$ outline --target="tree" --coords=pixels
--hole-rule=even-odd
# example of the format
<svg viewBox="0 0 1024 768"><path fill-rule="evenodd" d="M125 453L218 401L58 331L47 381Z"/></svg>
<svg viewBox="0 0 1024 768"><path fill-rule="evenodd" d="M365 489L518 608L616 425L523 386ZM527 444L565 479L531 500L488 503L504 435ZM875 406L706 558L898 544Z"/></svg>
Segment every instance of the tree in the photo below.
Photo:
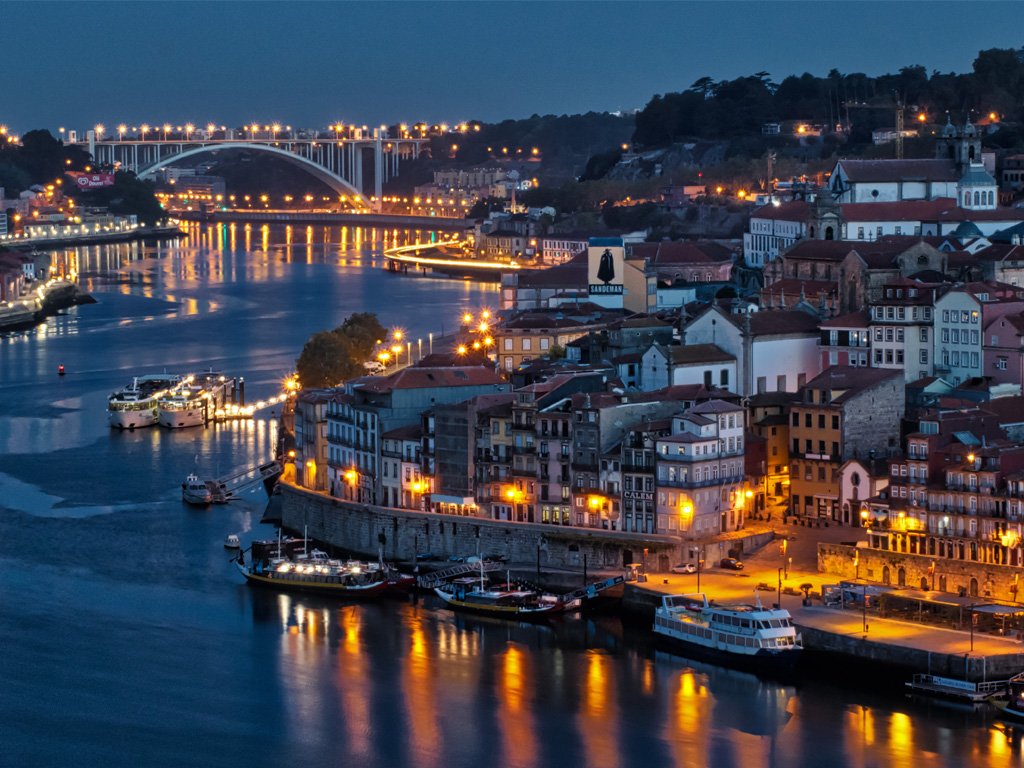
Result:
<svg viewBox="0 0 1024 768"><path fill-rule="evenodd" d="M343 324L333 330L315 333L306 343L295 366L303 387L314 388L339 386L343 381L365 374L366 370L363 364L369 361L378 342L386 338L388 334L374 313L355 313L346 318Z"/></svg>

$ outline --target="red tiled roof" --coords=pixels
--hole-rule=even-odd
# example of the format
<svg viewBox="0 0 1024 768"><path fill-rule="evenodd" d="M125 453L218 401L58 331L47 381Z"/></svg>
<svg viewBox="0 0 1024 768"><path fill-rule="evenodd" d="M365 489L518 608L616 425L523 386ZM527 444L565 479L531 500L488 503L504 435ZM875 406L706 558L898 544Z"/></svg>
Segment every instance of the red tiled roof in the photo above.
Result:
<svg viewBox="0 0 1024 768"><path fill-rule="evenodd" d="M936 159L866 160L842 159L837 162L837 167L842 167L845 176L852 182L858 183L904 181L958 181L959 177L956 165L952 160Z"/></svg>
<svg viewBox="0 0 1024 768"><path fill-rule="evenodd" d="M678 265L719 264L732 261L734 257L732 251L719 243L709 242L680 242L664 241L656 243L642 243L632 246L632 258L647 258L651 266L666 267Z"/></svg>
<svg viewBox="0 0 1024 768"><path fill-rule="evenodd" d="M482 366L465 366L461 367L426 368L410 367L386 377L378 377L356 384L355 387L363 391L378 392L386 392L398 389L419 389L435 387L449 387L472 386L501 385L505 383L493 369Z"/></svg>
<svg viewBox="0 0 1024 768"><path fill-rule="evenodd" d="M823 329L836 328L867 328L869 325L869 319L868 314L864 309L853 312L830 319L821 323L820 327Z"/></svg>

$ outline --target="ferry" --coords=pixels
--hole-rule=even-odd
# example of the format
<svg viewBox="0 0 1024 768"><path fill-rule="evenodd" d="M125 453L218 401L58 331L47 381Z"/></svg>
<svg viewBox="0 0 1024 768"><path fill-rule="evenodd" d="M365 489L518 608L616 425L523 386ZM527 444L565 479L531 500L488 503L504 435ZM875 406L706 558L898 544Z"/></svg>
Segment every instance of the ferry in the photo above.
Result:
<svg viewBox="0 0 1024 768"><path fill-rule="evenodd" d="M656 611L653 630L656 638L689 657L701 658L752 671L770 674L785 674L794 670L802 652L802 641L787 610L779 608L764 608L757 599L755 605L718 605L709 602L703 593L663 596L661 605Z"/></svg>
<svg viewBox="0 0 1024 768"><path fill-rule="evenodd" d="M158 400L179 385L182 380L180 375L166 374L153 374L135 377L129 385L111 395L108 401L108 419L111 427L121 429L132 429L151 426L158 423Z"/></svg>
<svg viewBox="0 0 1024 768"><path fill-rule="evenodd" d="M921 673L913 675L912 679L905 684L910 694L952 701L957 703L974 705L983 703L988 699L1005 692L1008 686L1008 680L976 682Z"/></svg>
<svg viewBox="0 0 1024 768"><path fill-rule="evenodd" d="M233 381L218 373L210 371L202 374L191 375L185 378L180 386L164 394L158 401L158 420L161 425L172 429L203 425L211 419L217 408L225 405L228 390L233 386Z"/></svg>

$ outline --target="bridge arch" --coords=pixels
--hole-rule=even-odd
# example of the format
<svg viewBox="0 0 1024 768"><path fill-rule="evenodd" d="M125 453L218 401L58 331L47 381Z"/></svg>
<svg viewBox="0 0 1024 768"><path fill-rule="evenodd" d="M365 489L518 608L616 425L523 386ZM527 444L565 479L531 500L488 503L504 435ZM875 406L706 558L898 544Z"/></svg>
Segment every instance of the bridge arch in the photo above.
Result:
<svg viewBox="0 0 1024 768"><path fill-rule="evenodd" d="M212 153L228 149L241 149L262 152L275 155L305 170L339 194L351 198L357 207L368 208L368 204L360 191L345 179L311 160L302 156L274 146L239 142L227 142L214 145L201 145L169 156L140 170L137 175L141 179L150 177L159 170L180 160L206 153Z"/></svg>

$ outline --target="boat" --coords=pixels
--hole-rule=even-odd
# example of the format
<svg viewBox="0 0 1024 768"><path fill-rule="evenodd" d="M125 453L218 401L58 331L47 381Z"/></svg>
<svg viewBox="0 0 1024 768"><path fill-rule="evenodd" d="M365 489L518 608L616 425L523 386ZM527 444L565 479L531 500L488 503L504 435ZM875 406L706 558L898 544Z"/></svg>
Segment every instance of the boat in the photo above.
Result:
<svg viewBox="0 0 1024 768"><path fill-rule="evenodd" d="M567 595L566 598L578 598L581 602L581 609L586 612L595 612L612 609L621 603L625 590L625 577L620 575L592 583Z"/></svg>
<svg viewBox="0 0 1024 768"><path fill-rule="evenodd" d="M434 589L435 594L450 608L479 614L524 620L538 619L576 609L581 605L579 598L567 599L560 596L517 587L509 583L491 586L485 585L482 561L479 576L458 578Z"/></svg>
<svg viewBox="0 0 1024 768"><path fill-rule="evenodd" d="M656 610L653 630L655 638L688 657L704 659L756 672L771 674L785 674L793 671L802 654L802 641L787 610L779 608L764 608L755 594L755 604L718 605L710 602L703 593L663 596L661 605Z"/></svg>
<svg viewBox="0 0 1024 768"><path fill-rule="evenodd" d="M243 550L235 560L236 566L250 585L317 594L361 598L375 597L411 587L415 578L400 573L387 564L332 559L318 550L313 550L308 556L304 556L304 539L302 553L297 557L289 557L288 550L297 551L295 542L288 542L293 546L283 547L280 540L276 542L252 542L250 562L246 564Z"/></svg>
<svg viewBox="0 0 1024 768"><path fill-rule="evenodd" d="M189 474L182 484L182 498L184 502L195 505L206 506L214 502L214 498L213 491L207 481L201 480L196 474Z"/></svg>
<svg viewBox="0 0 1024 768"><path fill-rule="evenodd" d="M110 426L119 429L132 429L150 426L158 424L158 401L181 382L182 376L164 373L134 377L130 384L109 396L107 409Z"/></svg>
<svg viewBox="0 0 1024 768"><path fill-rule="evenodd" d="M1004 680L980 682L976 682L921 673L913 675L911 681L905 683L909 693L970 704L976 704L981 703L1007 689L1008 681Z"/></svg>
<svg viewBox="0 0 1024 768"><path fill-rule="evenodd" d="M202 426L212 419L217 408L223 406L227 399L226 394L234 382L222 375L211 370L207 372L186 377L181 384L158 399L158 420L160 425L174 429L195 426Z"/></svg>
<svg viewBox="0 0 1024 768"><path fill-rule="evenodd" d="M224 544L224 549L240 549L240 540L237 534L228 534L225 539Z"/></svg>
<svg viewBox="0 0 1024 768"><path fill-rule="evenodd" d="M989 701L1000 711L1001 715L1009 719L1020 721L1024 721L1024 673L1021 673L1007 680L1005 694L991 697Z"/></svg>

